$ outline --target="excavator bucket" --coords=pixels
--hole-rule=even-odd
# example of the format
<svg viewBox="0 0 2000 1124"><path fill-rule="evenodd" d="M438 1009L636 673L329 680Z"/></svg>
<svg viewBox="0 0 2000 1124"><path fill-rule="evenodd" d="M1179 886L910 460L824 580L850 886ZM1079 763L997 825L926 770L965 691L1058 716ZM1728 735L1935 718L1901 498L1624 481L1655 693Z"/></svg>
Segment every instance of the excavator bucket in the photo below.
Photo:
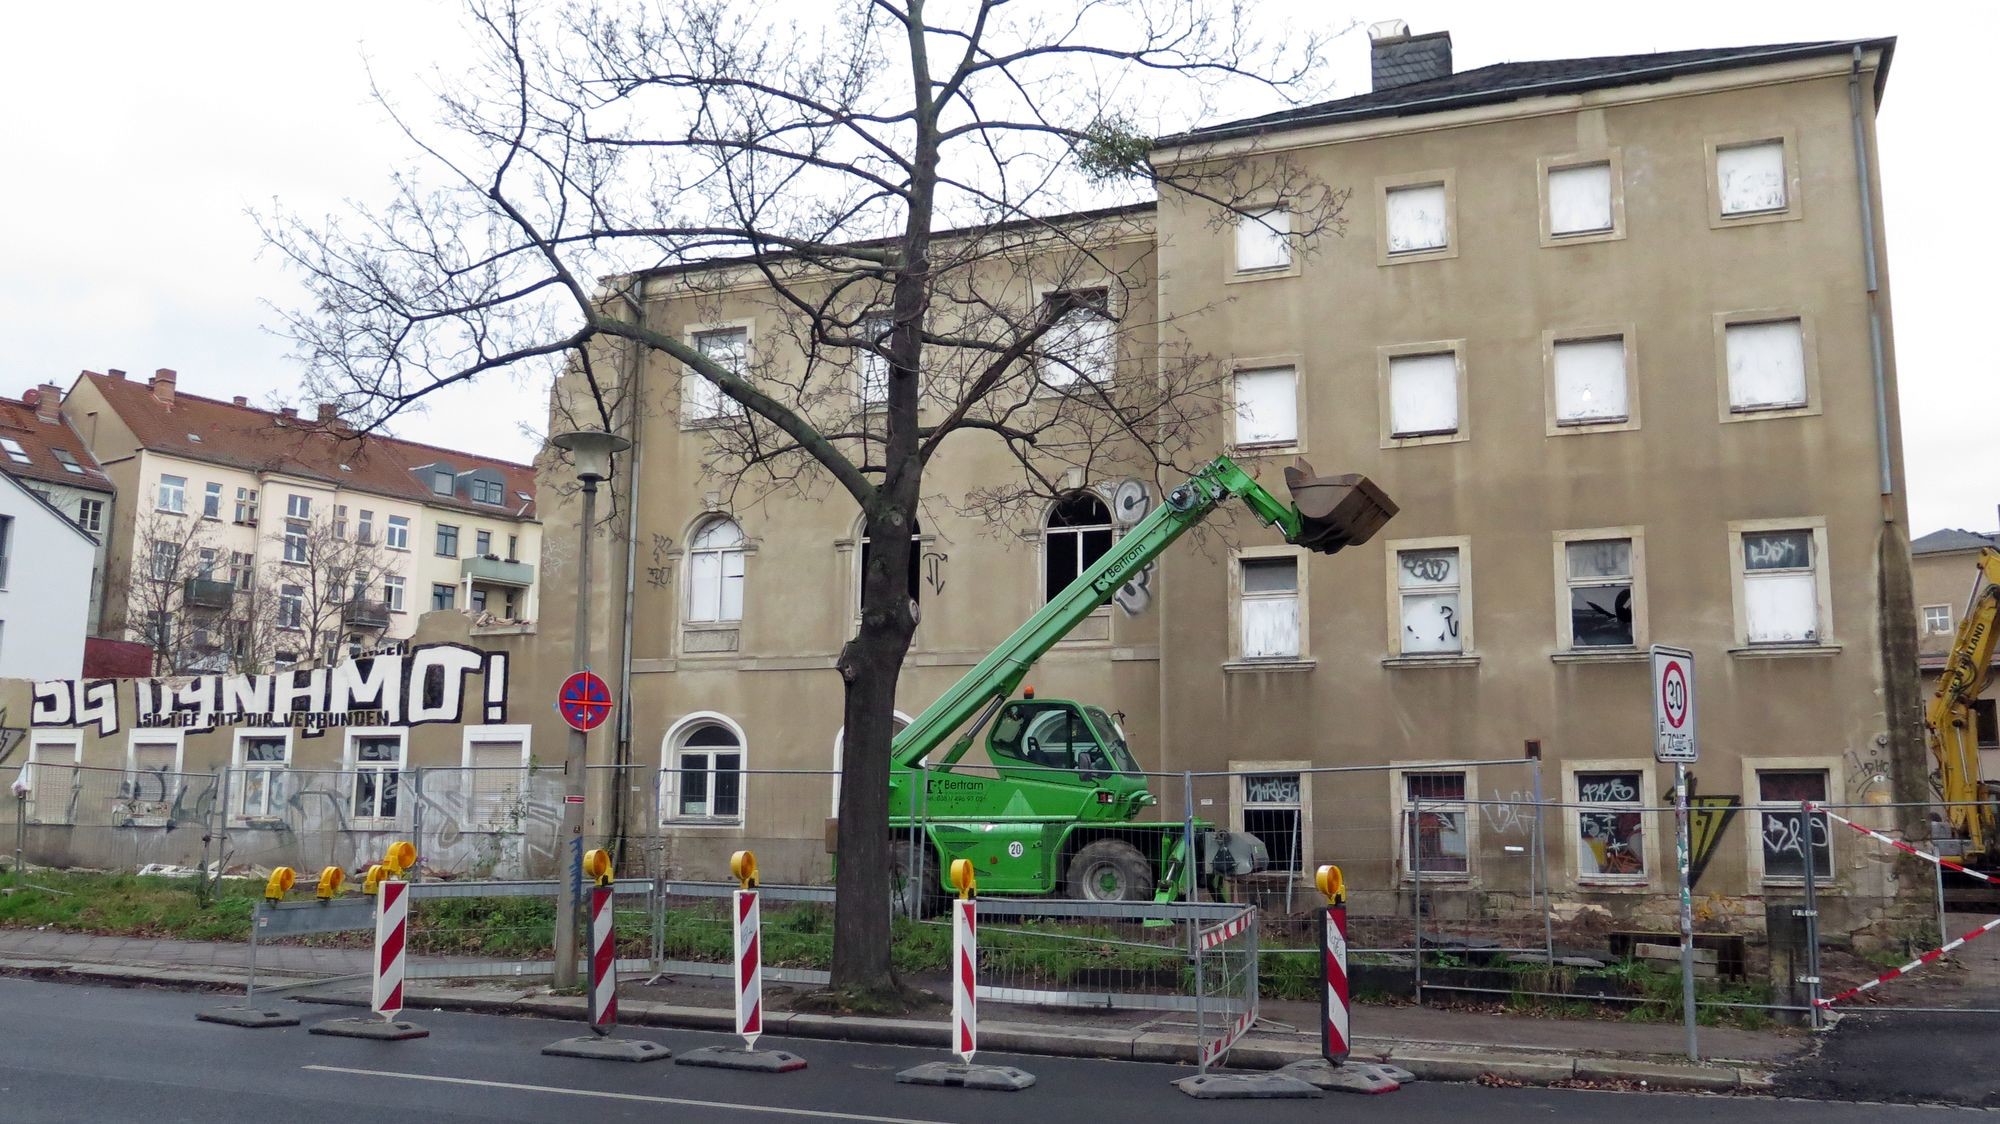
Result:
<svg viewBox="0 0 2000 1124"><path fill-rule="evenodd" d="M1283 472L1294 506L1301 518L1301 530L1293 543L1319 553L1333 554L1345 547L1364 544L1398 512L1397 506L1365 476L1357 474L1317 476L1310 464L1301 458Z"/></svg>

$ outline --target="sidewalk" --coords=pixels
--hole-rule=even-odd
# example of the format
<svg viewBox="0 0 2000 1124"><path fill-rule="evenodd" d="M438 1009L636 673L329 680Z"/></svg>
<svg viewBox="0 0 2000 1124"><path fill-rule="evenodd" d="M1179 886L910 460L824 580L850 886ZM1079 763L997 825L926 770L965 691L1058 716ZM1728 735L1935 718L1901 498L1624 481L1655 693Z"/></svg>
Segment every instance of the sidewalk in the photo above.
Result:
<svg viewBox="0 0 2000 1124"><path fill-rule="evenodd" d="M1534 1084L1573 1080L1646 1081L1653 1087L1711 1089L1763 1088L1767 1072L1809 1046L1800 1034L1703 1027L1699 1045L1709 1064L1694 1066L1684 1058L1682 1030L1678 1024L1552 1019L1423 1007L1363 1005L1352 1011L1356 1058L1391 1061L1426 1078L1471 1080L1484 1074ZM100 936L44 930L0 930L0 971L71 974L114 981L241 988L249 958L246 944ZM1034 1008L988 1004L981 1037L988 1048L1016 1052L1190 1063L1198 1046L1192 1013ZM721 979L682 977L647 983L629 981L621 987L621 1011L627 1023L730 1030L730 994ZM767 984L767 1033L931 1045L946 1040L945 1020L842 1017L788 1012L795 989ZM1318 1055L1318 1007L1305 1002L1268 1000L1257 1027L1231 1051L1230 1065L1267 1069ZM409 1005L580 1017L584 1000L506 984L457 985L414 985ZM259 981L358 974L369 970L370 951L268 943L258 949ZM320 989L323 1002L360 1003L366 988L349 985ZM427 964L447 965L453 958L411 957Z"/></svg>

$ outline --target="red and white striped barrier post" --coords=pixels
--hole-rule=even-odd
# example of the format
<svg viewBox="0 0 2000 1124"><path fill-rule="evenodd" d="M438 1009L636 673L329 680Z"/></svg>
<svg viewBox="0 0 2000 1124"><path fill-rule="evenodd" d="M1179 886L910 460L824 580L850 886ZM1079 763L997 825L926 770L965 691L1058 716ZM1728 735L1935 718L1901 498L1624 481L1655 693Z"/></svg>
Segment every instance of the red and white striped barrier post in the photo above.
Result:
<svg viewBox="0 0 2000 1124"><path fill-rule="evenodd" d="M756 1041L762 1032L761 1001L761 912L757 865L753 851L738 851L731 858L731 871L740 883L733 896L733 945L735 952L735 1031L745 1039L746 1049L754 1050Z"/></svg>
<svg viewBox="0 0 2000 1124"><path fill-rule="evenodd" d="M589 895L589 1022L592 1032L600 1036L609 1035L616 1026L618 1016L615 930L615 887L609 854L604 849L593 849L586 854L583 865L585 872L595 880Z"/></svg>
<svg viewBox="0 0 2000 1124"><path fill-rule="evenodd" d="M409 884L403 877L417 859L413 843L401 841L389 846L379 875L372 869L370 882L375 886L377 898L377 920L371 1010L386 1021L393 1022L403 1009L409 896Z"/></svg>
<svg viewBox="0 0 2000 1124"><path fill-rule="evenodd" d="M958 859L952 861L950 873L953 884L959 891L959 898L953 902L953 980L952 1003L953 1049L962 1063L969 1065L977 1047L976 977L977 953L976 882L971 861Z"/></svg>
<svg viewBox="0 0 2000 1124"><path fill-rule="evenodd" d="M1328 1063L1338 1066L1347 1060L1351 1050L1349 1010L1350 1006L1350 985L1348 973L1348 920L1343 876L1338 866L1320 866L1316 876L1316 884L1329 901L1323 913L1324 986L1322 990L1322 1055Z"/></svg>

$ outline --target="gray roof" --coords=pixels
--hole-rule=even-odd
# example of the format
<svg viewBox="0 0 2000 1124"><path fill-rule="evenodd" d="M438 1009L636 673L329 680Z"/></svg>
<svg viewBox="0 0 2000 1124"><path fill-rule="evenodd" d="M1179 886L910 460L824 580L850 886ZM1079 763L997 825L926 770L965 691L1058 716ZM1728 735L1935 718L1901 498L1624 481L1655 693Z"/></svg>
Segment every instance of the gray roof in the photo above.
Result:
<svg viewBox="0 0 2000 1124"><path fill-rule="evenodd" d="M1879 49L1884 57L1874 83L1878 104L1883 93L1895 40L1891 38L1829 41L1664 52L1587 58L1500 63L1429 80L1201 128L1159 140L1162 146L1276 132L1336 121L1422 114L1469 106L1658 81L1689 74L1767 64L1801 58Z"/></svg>
<svg viewBox="0 0 2000 1124"><path fill-rule="evenodd" d="M1914 555L1920 555L1972 550L1988 546L2000 547L2000 534L1976 532L1955 528L1948 528L1932 532L1913 540L1911 550Z"/></svg>

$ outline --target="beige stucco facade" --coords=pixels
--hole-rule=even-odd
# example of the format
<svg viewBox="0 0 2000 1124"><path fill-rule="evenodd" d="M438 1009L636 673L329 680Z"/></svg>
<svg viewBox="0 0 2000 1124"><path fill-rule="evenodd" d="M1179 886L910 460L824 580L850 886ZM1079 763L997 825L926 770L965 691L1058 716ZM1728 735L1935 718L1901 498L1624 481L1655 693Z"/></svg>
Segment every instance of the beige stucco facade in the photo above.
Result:
<svg viewBox="0 0 2000 1124"><path fill-rule="evenodd" d="M1331 557L1303 556L1240 515L1166 554L1135 605L1111 608L1042 660L1030 679L1047 695L1090 699L1119 712L1143 766L1163 772L1299 773L1299 866L1340 861L1367 890L1392 894L1409 882L1412 799L1449 816L1438 882L1503 896L1531 885L1515 810L1537 783L1545 800L1574 806L1616 789L1637 806L1668 801L1674 773L1653 761L1649 642L1695 652L1701 747L1694 792L1744 806L1703 849L1697 893L1743 902L1799 892L1783 824L1754 807L1806 798L1854 805L1872 823L1895 819L1873 804L1922 798L1905 513L1886 271L1870 297L1863 247L1883 252L1881 227L1862 229L1861 187L1879 196L1872 129L1877 53L1858 65L1865 167L1857 165L1847 56L1798 60L1463 110L1308 127L1204 146L1203 159L1291 160L1348 196L1345 235L1298 247L1290 266L1251 274L1235 269L1233 232L1200 205L1166 198L1143 245L1154 281L1129 318L1165 326L1126 360L1204 353L1242 370L1296 372L1296 438L1239 448L1228 411L1216 416L1204 451L1231 452L1282 495L1281 467L1304 454L1323 472L1366 472L1402 509L1375 542ZM747 769L832 770L843 692L834 662L856 619L856 509L837 487L753 497L702 475L711 435L679 418L680 370L655 356L643 360L612 512L598 535L592 666L619 670L630 585L630 686L619 727L593 742L593 762L629 761L628 816L703 853L783 842L802 869L814 863L833 781L747 779L738 814L683 816L672 773L690 730L723 728ZM974 434L950 444L928 472L920 538L922 622L897 697L913 715L1042 603L1039 512L1004 525L953 516L950 501L1015 467ZM1604 871L1576 806L1547 812L1548 884L1582 901L1636 914L1672 908L1671 819L1647 816L1623 871ZM547 691L572 667L569 634L575 501L545 473L541 504L552 526L541 640L524 671ZM1630 638L1579 644L1569 606L1572 544L1624 543ZM1731 327L1777 323L1795 333L1801 402L1739 409L1730 374ZM727 517L743 533L740 622L716 627L689 622L689 547L707 522ZM646 325L673 334L764 322L755 287L723 291L667 275L647 282ZM1562 344L1611 340L1622 358L1624 413L1569 425L1557 385ZM1450 355L1451 430L1399 433L1392 403L1398 358ZM1778 145L1785 203L1736 217L1723 213L1716 154L1750 142ZM1548 175L1584 163L1611 169L1609 228L1570 240L1550 232ZM1246 562L1293 559L1299 629L1273 652L1248 626ZM1448 567L1454 638L1409 639L1404 558ZM1384 224L1392 191L1441 186L1444 245L1399 252ZM1837 837L1819 874L1859 900L1898 893L1891 866ZM1186 799L1198 816L1245 828L1249 780L1197 777ZM1773 585L1755 585L1778 550L1791 565L1781 607L1794 633L1772 632ZM1870 364L1871 302L1884 332L1881 369ZM1109 499L1123 472L1073 482Z"/></svg>

